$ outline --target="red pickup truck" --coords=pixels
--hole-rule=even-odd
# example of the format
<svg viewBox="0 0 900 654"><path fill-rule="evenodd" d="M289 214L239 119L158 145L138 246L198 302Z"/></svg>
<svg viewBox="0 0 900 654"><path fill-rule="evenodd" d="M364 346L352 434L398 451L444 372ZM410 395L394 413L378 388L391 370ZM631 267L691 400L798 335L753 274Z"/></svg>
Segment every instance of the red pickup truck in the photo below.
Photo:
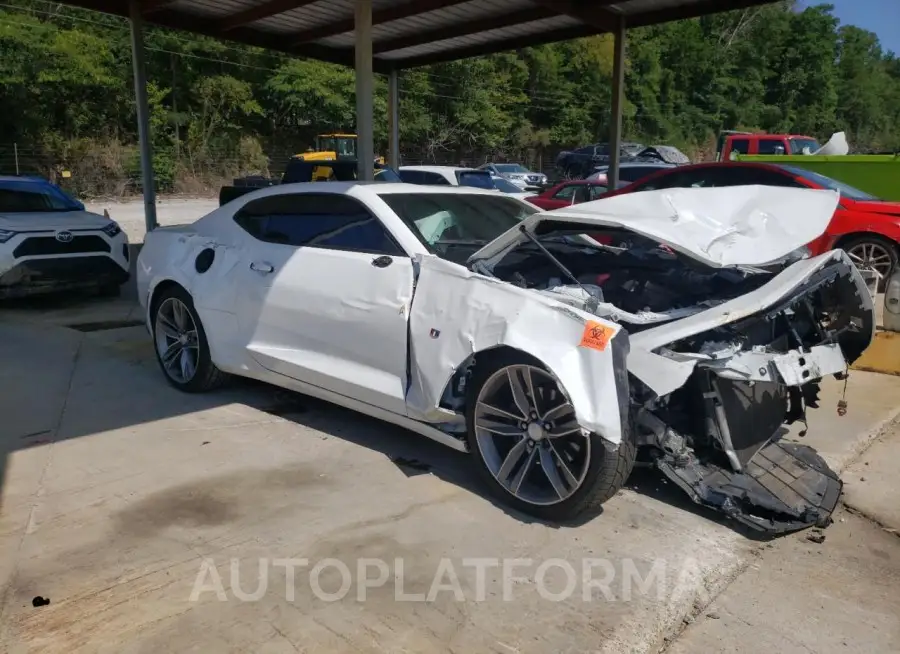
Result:
<svg viewBox="0 0 900 654"><path fill-rule="evenodd" d="M762 155L798 155L812 153L821 147L815 138L801 135L779 134L764 134L730 131L725 131L719 134L716 161L730 161L733 153L739 154Z"/></svg>

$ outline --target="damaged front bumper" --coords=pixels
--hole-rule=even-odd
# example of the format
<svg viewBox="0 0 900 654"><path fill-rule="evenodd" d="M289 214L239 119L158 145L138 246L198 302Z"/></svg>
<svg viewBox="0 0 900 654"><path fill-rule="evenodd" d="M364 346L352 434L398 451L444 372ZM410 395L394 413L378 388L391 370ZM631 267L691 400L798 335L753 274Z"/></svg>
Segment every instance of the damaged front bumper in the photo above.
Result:
<svg viewBox="0 0 900 654"><path fill-rule="evenodd" d="M684 383L668 395L651 397L638 404L636 419L641 444L654 446L656 466L697 503L715 509L753 529L772 534L828 524L843 489L839 477L811 447L782 440L788 423L805 422L807 408L818 408L818 382L827 375L845 379L849 365L870 343L874 324L871 299L863 280L842 251L795 264L804 268L804 274L784 271L791 283L752 313L739 305L747 296L710 310L706 322L699 314L670 326L682 339L661 344L652 355L666 360L679 375L685 375ZM783 281L777 278L756 292L758 301ZM636 346L648 332L643 332L632 339L633 353ZM683 322L694 321L695 328L685 331ZM649 359L638 359L639 368Z"/></svg>

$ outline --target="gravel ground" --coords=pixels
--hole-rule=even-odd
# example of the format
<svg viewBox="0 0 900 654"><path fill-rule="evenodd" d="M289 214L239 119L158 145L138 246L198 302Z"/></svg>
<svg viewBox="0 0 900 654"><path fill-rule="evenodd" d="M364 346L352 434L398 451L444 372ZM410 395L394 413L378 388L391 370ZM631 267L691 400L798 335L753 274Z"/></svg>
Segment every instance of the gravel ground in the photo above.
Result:
<svg viewBox="0 0 900 654"><path fill-rule="evenodd" d="M219 207L217 199L211 198L181 199L166 199L157 199L157 220L160 225L169 225L191 223ZM137 199L132 201L122 202L93 202L86 205L87 210L103 214L104 208L109 211L111 217L118 222L126 233L131 243L138 243L143 242L145 231L144 206L142 200Z"/></svg>

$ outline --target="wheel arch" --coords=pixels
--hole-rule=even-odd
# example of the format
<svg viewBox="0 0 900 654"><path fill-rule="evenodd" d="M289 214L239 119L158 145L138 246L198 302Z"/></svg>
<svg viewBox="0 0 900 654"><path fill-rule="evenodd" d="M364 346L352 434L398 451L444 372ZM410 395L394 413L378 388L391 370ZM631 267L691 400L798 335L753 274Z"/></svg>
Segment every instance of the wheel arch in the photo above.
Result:
<svg viewBox="0 0 900 654"><path fill-rule="evenodd" d="M874 238L891 243L895 251L900 256L900 242L873 229L863 230L855 229L857 230L840 235L834 243L834 248L843 248L843 245L859 238ZM898 229L898 236L900 236L900 229Z"/></svg>
<svg viewBox="0 0 900 654"><path fill-rule="evenodd" d="M493 360L506 354L512 354L527 359L547 369L565 389L564 385L552 368L530 353L515 347L503 343L491 346L470 354L456 366L444 385L440 397L440 408L451 410L464 413L466 408L466 385L462 383L463 378L468 382L478 370L490 365Z"/></svg>
<svg viewBox="0 0 900 654"><path fill-rule="evenodd" d="M174 287L180 288L190 295L190 291L181 283L171 278L163 278L154 284L149 291L146 308L146 321L149 329L152 331L151 321L157 303L163 292Z"/></svg>

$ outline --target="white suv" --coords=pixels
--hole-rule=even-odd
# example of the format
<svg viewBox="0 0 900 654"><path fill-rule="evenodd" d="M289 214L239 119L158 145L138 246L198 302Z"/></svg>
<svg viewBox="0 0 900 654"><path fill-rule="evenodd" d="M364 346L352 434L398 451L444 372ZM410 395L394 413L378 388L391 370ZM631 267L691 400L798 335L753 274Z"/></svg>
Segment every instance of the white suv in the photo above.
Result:
<svg viewBox="0 0 900 654"><path fill-rule="evenodd" d="M0 299L78 288L95 288L106 294L115 294L129 278L130 256L127 238L117 223L108 217L86 211L83 204L71 198L57 186L38 178L0 176Z"/></svg>

